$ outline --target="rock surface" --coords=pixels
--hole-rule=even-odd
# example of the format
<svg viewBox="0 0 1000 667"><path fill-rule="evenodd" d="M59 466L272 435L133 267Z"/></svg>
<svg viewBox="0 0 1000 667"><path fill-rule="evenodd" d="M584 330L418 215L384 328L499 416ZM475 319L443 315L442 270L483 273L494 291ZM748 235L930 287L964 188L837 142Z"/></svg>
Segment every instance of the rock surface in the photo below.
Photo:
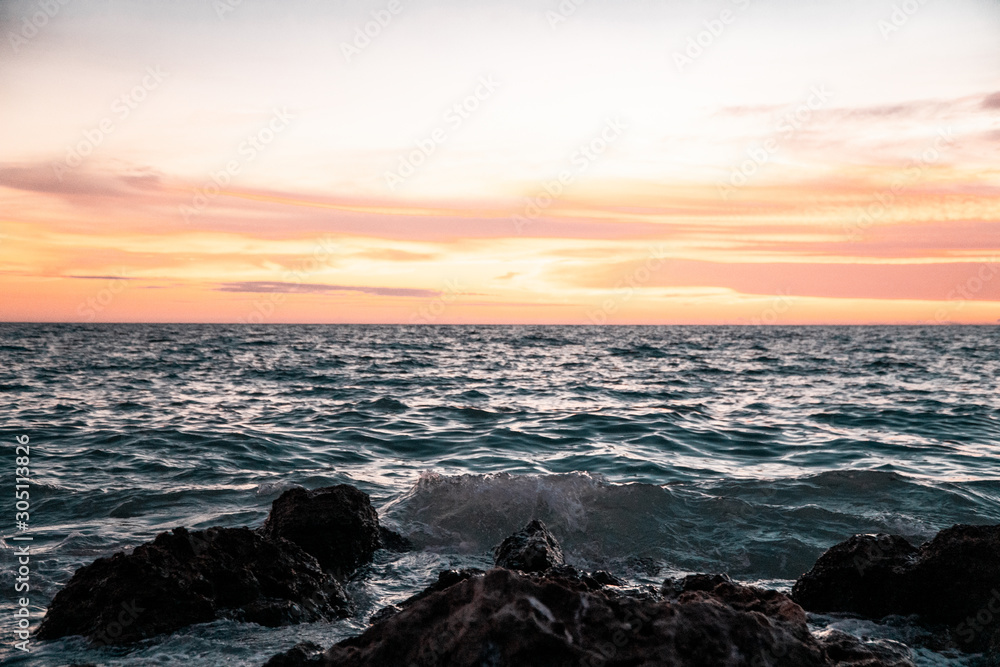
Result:
<svg viewBox="0 0 1000 667"><path fill-rule="evenodd" d="M455 667L525 665L670 665L678 667L731 667L755 665L778 667L830 667L837 664L861 667L912 667L912 663L900 652L885 650L883 655L843 636L828 644L809 633L803 610L779 593L722 582L711 590L683 591L677 600L652 599L623 595L608 589L592 591L580 580L553 574L532 575L496 568L484 574L475 574L418 599L392 616L374 624L365 633L342 642L321 653L313 646L301 645L270 660L265 667L412 665L416 666L447 665Z"/></svg>
<svg viewBox="0 0 1000 667"><path fill-rule="evenodd" d="M38 631L38 639L52 639L68 635L82 635L99 644L124 644L193 624L227 618L273 626L341 617L349 614L350 602L337 580L321 569L316 559L289 542L269 540L248 528L214 528L192 532L180 527L136 548L131 554L119 553L79 569L65 587L56 594Z"/></svg>
<svg viewBox="0 0 1000 667"><path fill-rule="evenodd" d="M957 525L938 533L935 538L916 549L899 536L855 536L827 551L795 585L792 597L807 610L819 612L850 612L875 618L892 614L917 615L927 624L947 627L952 643L962 650L1000 652L1000 526L979 526Z"/></svg>
<svg viewBox="0 0 1000 667"><path fill-rule="evenodd" d="M505 539L496 550L495 566L503 568L517 570L528 573L535 572L543 572L551 568L565 565L564 555L559 543L540 520L531 520L524 529Z"/></svg>
<svg viewBox="0 0 1000 667"><path fill-rule="evenodd" d="M260 533L268 537L285 539L297 545L317 559L322 567L343 577L361 565L370 561L374 553L382 544L379 521L368 495L352 486L342 484L309 491L300 487L288 490L273 502L271 511Z"/></svg>

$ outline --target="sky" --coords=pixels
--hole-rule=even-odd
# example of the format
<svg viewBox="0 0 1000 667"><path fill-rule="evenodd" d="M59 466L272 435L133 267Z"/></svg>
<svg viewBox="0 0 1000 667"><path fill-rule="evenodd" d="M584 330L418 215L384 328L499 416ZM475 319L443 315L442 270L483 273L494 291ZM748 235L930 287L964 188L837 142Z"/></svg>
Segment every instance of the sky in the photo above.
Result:
<svg viewBox="0 0 1000 667"><path fill-rule="evenodd" d="M1000 322L1000 5L996 0L731 0L676 2L592 0L289 0L10 0L0 3L0 313L2 321L662 324L932 324Z"/></svg>

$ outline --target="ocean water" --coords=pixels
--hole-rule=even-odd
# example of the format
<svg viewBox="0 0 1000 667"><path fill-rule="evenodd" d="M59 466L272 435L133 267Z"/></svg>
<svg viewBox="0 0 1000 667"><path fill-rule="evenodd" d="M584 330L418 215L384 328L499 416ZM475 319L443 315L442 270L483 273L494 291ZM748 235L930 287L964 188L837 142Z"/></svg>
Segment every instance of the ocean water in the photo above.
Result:
<svg viewBox="0 0 1000 667"><path fill-rule="evenodd" d="M12 650L15 567L7 549L0 574L0 660L13 665L260 665L273 654L307 638L325 646L360 631L373 611L421 590L444 567L489 566L492 547L535 516L550 525L574 565L610 570L641 585L688 572L728 572L733 578L786 590L826 548L857 532L897 532L918 543L953 523L1000 523L1000 327L629 327L82 325L2 324L0 328L0 432L7 484L13 487L15 436L30 436L33 629L54 594L82 564L144 542L173 527L259 526L277 495L293 485L355 484L371 495L384 523L409 536L418 548L404 555L384 553L349 584L360 611L356 619L274 629L225 621L193 627L125 649L90 649L79 637L34 644L28 655ZM973 665L976 659L938 654L920 646L920 631L903 620L885 624L815 615L813 624L911 643L920 665ZM14 488L0 507L5 548L14 546Z"/></svg>

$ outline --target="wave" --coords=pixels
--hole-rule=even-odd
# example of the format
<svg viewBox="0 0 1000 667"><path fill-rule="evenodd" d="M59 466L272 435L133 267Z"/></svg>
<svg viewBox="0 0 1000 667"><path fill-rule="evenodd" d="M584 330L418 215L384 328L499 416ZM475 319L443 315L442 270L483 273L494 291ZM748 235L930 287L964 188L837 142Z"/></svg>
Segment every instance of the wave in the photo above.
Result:
<svg viewBox="0 0 1000 667"><path fill-rule="evenodd" d="M408 491L382 508L384 519L409 537L420 550L487 555L494 546L535 517L544 521L561 541L570 560L583 567L608 567L622 571L634 559L651 559L666 569L679 572L723 571L746 578L791 581L808 569L826 548L856 532L896 532L918 543L954 521L935 512L935 517L913 516L914 493L925 507L950 506L967 519L977 508L948 491L926 486L897 473L871 470L846 470L778 480L722 480L694 483L613 483L601 475L581 472L554 474L467 474L448 476L426 471ZM890 496L897 498L895 503L884 502Z"/></svg>

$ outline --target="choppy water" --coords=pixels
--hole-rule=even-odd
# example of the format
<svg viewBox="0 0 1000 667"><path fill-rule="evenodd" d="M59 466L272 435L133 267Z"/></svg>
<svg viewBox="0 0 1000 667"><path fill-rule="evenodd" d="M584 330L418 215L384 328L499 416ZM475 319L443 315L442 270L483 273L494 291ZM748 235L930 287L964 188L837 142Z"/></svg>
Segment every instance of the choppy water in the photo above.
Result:
<svg viewBox="0 0 1000 667"><path fill-rule="evenodd" d="M422 589L441 567L488 566L491 547L535 516L549 523L576 565L608 568L637 582L659 582L670 573L728 571L734 578L787 588L826 548L856 532L891 531L920 542L952 523L1000 523L1000 327L629 327L50 325L0 325L0 427L8 484L13 485L13 439L22 433L31 437L34 620L36 629L46 604L77 567L115 551L131 548L174 526L258 525L282 489L352 482L371 494L385 522L411 537L419 548L405 555L384 555L349 586L362 612L356 620L274 629L228 622L197 626L128 650L91 650L78 638L34 645L30 656L10 653L14 575L8 550L1 575L3 654L12 664L256 665L305 638L326 645L358 631L372 611ZM910 641L915 629L816 617L814 623ZM0 505L0 533L13 534L13 498ZM970 663L918 649L921 665Z"/></svg>

